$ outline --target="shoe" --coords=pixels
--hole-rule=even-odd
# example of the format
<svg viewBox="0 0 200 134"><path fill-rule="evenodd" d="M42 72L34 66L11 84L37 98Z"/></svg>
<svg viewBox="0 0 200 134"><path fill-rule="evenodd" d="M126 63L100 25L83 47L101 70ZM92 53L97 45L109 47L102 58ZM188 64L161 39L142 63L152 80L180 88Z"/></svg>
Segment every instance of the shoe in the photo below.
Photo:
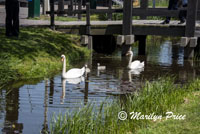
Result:
<svg viewBox="0 0 200 134"><path fill-rule="evenodd" d="M161 23L162 24L169 24L169 22L170 21L166 20Z"/></svg>
<svg viewBox="0 0 200 134"><path fill-rule="evenodd" d="M185 20L181 20L178 24L184 24L185 22Z"/></svg>

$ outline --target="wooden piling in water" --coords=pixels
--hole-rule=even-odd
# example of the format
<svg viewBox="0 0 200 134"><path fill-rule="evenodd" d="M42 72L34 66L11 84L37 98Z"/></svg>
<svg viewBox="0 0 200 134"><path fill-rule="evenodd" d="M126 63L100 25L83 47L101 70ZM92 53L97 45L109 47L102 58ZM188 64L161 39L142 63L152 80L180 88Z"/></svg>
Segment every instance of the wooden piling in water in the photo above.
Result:
<svg viewBox="0 0 200 134"><path fill-rule="evenodd" d="M93 48L93 37L88 35L82 35L81 38L81 45L83 46L87 46L90 51L92 52Z"/></svg>
<svg viewBox="0 0 200 134"><path fill-rule="evenodd" d="M200 58L200 37L198 37L197 40L197 45L194 50L194 55L198 58Z"/></svg>
<svg viewBox="0 0 200 134"><path fill-rule="evenodd" d="M121 45L120 46L124 44L125 40L124 35L118 35L117 38L117 45Z"/></svg>
<svg viewBox="0 0 200 134"><path fill-rule="evenodd" d="M195 36L196 24L197 14L198 4L198 0L190 0L189 2L188 0L187 13L186 22L185 33L185 37L182 37L181 40L181 46L185 47L184 48L184 57L185 59L189 59L194 57L194 51L197 44L197 37L193 37Z"/></svg>
<svg viewBox="0 0 200 134"><path fill-rule="evenodd" d="M148 36L144 35L139 35L138 34L137 39L139 43L139 44L138 48L139 46L138 51L138 55L145 55L146 53L146 37Z"/></svg>
<svg viewBox="0 0 200 134"><path fill-rule="evenodd" d="M181 46L184 47L184 57L185 59L189 59L194 57L194 52L195 48L197 45L197 37L182 37L181 40Z"/></svg>

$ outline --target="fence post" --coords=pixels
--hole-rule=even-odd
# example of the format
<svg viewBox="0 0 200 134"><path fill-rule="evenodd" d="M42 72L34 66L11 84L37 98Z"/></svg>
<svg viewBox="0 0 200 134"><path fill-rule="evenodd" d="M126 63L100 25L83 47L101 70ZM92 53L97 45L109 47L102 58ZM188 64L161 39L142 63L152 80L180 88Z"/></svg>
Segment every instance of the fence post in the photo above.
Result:
<svg viewBox="0 0 200 134"><path fill-rule="evenodd" d="M133 40L134 40L132 36L133 36L132 33L132 14L133 4L133 0L124 0L123 11L123 19L122 34L126 36L127 34L127 40L130 40L128 41L124 41L126 42L122 47L122 56L125 56L127 52L131 50L131 44Z"/></svg>
<svg viewBox="0 0 200 134"><path fill-rule="evenodd" d="M187 15L186 21L185 36L188 37L193 37L195 32L196 21L197 11L197 0L188 0Z"/></svg>
<svg viewBox="0 0 200 134"><path fill-rule="evenodd" d="M112 0L107 1L110 3L108 3L109 9L112 9ZM112 20L112 13L108 13L108 20Z"/></svg>
<svg viewBox="0 0 200 134"><path fill-rule="evenodd" d="M140 8L146 10L148 7L148 0L141 0L140 3ZM146 15L145 14L141 16L140 15L140 19L146 19Z"/></svg>
<svg viewBox="0 0 200 134"><path fill-rule="evenodd" d="M89 35L90 35L90 3L86 3L86 34Z"/></svg>
<svg viewBox="0 0 200 134"><path fill-rule="evenodd" d="M73 11L73 0L70 0L70 4L68 5L68 9L69 11ZM70 13L67 15L71 16L74 14Z"/></svg>
<svg viewBox="0 0 200 134"><path fill-rule="evenodd" d="M59 0L58 3L58 11L61 12L59 11L64 11L64 0ZM59 16L63 16L63 14L58 14Z"/></svg>
<svg viewBox="0 0 200 134"><path fill-rule="evenodd" d="M200 1L198 1L198 6L197 11L200 11ZM198 20L200 20L200 16L198 14L197 19Z"/></svg>
<svg viewBox="0 0 200 134"><path fill-rule="evenodd" d="M50 22L51 29L55 30L55 20L54 7L54 0L50 0L50 11L51 23Z"/></svg>
<svg viewBox="0 0 200 134"><path fill-rule="evenodd" d="M123 32L122 30L123 35L131 35L132 33L132 10L133 6L132 3L133 5L133 0L124 0L123 13Z"/></svg>
<svg viewBox="0 0 200 134"><path fill-rule="evenodd" d="M82 0L79 0L78 3L78 9L79 11L82 10ZM78 20L81 20L82 16L81 14L78 14Z"/></svg>

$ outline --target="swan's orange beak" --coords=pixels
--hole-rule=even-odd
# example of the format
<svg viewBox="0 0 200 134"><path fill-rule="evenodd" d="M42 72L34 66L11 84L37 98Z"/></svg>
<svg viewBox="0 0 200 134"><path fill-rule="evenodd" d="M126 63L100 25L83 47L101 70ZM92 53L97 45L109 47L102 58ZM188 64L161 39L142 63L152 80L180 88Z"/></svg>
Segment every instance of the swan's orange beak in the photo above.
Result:
<svg viewBox="0 0 200 134"><path fill-rule="evenodd" d="M64 60L64 58L61 58L62 63Z"/></svg>

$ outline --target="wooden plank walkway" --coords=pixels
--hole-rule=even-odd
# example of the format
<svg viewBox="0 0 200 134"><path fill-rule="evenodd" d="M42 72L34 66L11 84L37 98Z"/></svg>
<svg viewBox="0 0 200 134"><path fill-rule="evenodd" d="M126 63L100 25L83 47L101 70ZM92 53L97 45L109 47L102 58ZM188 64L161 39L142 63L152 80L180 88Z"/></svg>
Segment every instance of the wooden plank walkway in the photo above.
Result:
<svg viewBox="0 0 200 134"><path fill-rule="evenodd" d="M163 20L134 20L132 21L132 25L133 31L132 29L132 34L137 35L161 35L168 36L184 36L185 34L185 23L183 24L179 24L178 25L179 21L170 21L170 24L164 24L166 25L160 24ZM105 35L122 34L122 21L91 21L91 35ZM70 34L79 34L83 35L87 33L85 33L86 22L84 21L75 21L71 22L55 22L56 26L56 29L64 32ZM197 21L196 26L199 30L200 28L200 23L198 22ZM198 31L196 35L197 36L199 36Z"/></svg>
<svg viewBox="0 0 200 134"><path fill-rule="evenodd" d="M186 25L184 24L179 24L178 25L179 21L170 21L170 24L166 24L164 25L159 23L163 22L163 20L133 20L132 23L134 25L139 25L154 26L165 26L163 27L168 26L168 27L171 26L179 26L177 27L181 26L181 27ZM77 26L86 25L86 21L71 21L67 22L55 21L55 25L62 25L75 26L75 25ZM91 25L122 25L122 21L91 21Z"/></svg>

